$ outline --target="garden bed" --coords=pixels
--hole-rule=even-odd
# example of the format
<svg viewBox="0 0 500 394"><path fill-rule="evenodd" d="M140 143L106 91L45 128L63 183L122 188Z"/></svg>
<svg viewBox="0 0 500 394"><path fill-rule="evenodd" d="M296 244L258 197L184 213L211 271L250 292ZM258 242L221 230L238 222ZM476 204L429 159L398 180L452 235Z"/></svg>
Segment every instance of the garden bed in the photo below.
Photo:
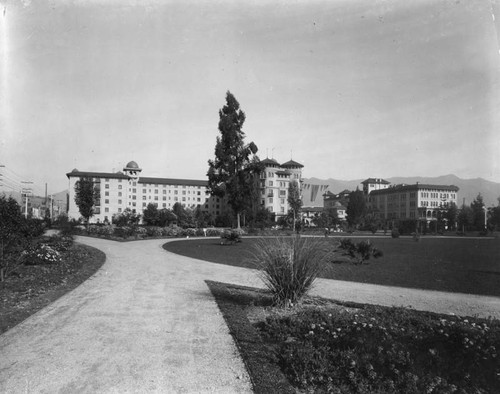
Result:
<svg viewBox="0 0 500 394"><path fill-rule="evenodd" d="M91 276L104 264L106 256L103 252L89 246L74 244L71 248L61 254L61 262L52 264L32 265L20 265L4 282L0 282L0 334L13 327L68 292L72 290Z"/></svg>
<svg viewBox="0 0 500 394"><path fill-rule="evenodd" d="M287 309L271 307L271 296L260 290L212 282L207 282L213 293L246 364L256 392L297 392L372 393L422 393L479 393L500 392L500 364L497 353L500 348L500 322L496 320L462 318L404 309L340 303L316 298L306 298L298 307Z"/></svg>

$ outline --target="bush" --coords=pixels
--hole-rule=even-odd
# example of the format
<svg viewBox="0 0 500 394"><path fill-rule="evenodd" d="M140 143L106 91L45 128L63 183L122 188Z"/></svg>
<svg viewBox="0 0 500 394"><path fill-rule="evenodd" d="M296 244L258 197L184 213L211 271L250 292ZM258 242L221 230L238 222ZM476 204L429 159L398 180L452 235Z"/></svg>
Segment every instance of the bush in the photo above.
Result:
<svg viewBox="0 0 500 394"><path fill-rule="evenodd" d="M56 250L52 247L47 244L43 243L38 244L30 247L29 246L23 254L23 261L25 265L34 265L53 264L61 262L61 254Z"/></svg>
<svg viewBox="0 0 500 394"><path fill-rule="evenodd" d="M241 240L242 230L238 231L239 230L226 230L222 232L220 236L222 240L220 244L232 244L241 242Z"/></svg>
<svg viewBox="0 0 500 394"><path fill-rule="evenodd" d="M139 227L137 230L141 229L142 230L140 234L138 232L138 235L141 235L151 237L159 237L163 236L163 230L161 227L153 226L148 226L146 227Z"/></svg>
<svg viewBox="0 0 500 394"><path fill-rule="evenodd" d="M349 239L341 239L339 245L339 249L344 250L344 253L354 259L356 264L361 264L366 261L370 259L371 257L376 258L382 257L383 255L382 251L374 247L369 240L367 241L362 241L358 243L354 243Z"/></svg>
<svg viewBox="0 0 500 394"><path fill-rule="evenodd" d="M394 238L398 238L400 237L400 233L399 233L398 229L392 229L391 232L391 237Z"/></svg>
<svg viewBox="0 0 500 394"><path fill-rule="evenodd" d="M171 236L173 237L178 236L181 229L179 227L175 226L171 226L169 227L164 227L162 230L162 235L165 236Z"/></svg>
<svg viewBox="0 0 500 394"><path fill-rule="evenodd" d="M219 237L221 235L222 231L221 229L217 228L208 228L206 231L206 235L209 237Z"/></svg>
<svg viewBox="0 0 500 394"><path fill-rule="evenodd" d="M257 268L264 283L272 294L276 305L288 307L297 303L310 289L329 257L329 252L325 252L324 245L317 238L302 238L295 236L290 239L278 238L260 239L254 248L252 260Z"/></svg>

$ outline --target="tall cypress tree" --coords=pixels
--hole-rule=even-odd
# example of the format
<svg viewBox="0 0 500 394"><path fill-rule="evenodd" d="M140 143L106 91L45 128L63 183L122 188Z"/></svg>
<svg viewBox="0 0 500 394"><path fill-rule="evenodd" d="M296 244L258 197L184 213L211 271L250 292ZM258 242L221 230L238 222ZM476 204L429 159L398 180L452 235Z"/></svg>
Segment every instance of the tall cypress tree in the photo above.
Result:
<svg viewBox="0 0 500 394"><path fill-rule="evenodd" d="M79 209L80 214L86 219L87 228L90 220L94 213L94 206L97 195L98 197L98 192L94 185L93 179L89 177L81 177L75 184L75 202Z"/></svg>
<svg viewBox="0 0 500 394"><path fill-rule="evenodd" d="M347 216L347 221L351 226L355 226L359 225L362 221L366 212L366 202L365 198L364 193L357 188L354 192L350 193L349 198L349 202L347 206L346 212Z"/></svg>
<svg viewBox="0 0 500 394"><path fill-rule="evenodd" d="M252 206L252 196L255 196L255 177L260 171L260 162L256 154L258 150L257 146L252 142L245 144L244 140L245 134L242 130L246 117L235 97L228 91L226 95L226 104L219 112L219 123L218 128L221 135L216 138L215 153L215 159L207 161L209 165L208 176L208 188L212 196L226 197L229 204L237 216L238 229L240 227L240 217L241 213Z"/></svg>

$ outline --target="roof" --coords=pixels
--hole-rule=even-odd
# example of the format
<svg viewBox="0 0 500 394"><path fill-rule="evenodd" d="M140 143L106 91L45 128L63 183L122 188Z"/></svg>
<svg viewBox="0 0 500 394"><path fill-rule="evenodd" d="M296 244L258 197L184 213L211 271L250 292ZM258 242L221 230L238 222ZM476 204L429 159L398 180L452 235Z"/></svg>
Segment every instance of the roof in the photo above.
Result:
<svg viewBox="0 0 500 394"><path fill-rule="evenodd" d="M305 166L295 161L291 160L287 162L282 164L281 166L284 167L297 167L302 168Z"/></svg>
<svg viewBox="0 0 500 394"><path fill-rule="evenodd" d="M292 174L287 170L285 171L276 171L276 174L281 175L288 175L288 176Z"/></svg>
<svg viewBox="0 0 500 394"><path fill-rule="evenodd" d="M325 209L322 207L302 207L301 210L303 212L321 212Z"/></svg>
<svg viewBox="0 0 500 394"><path fill-rule="evenodd" d="M382 184L389 184L391 183L383 179L379 178L369 178L360 183L363 184L367 184L371 183Z"/></svg>
<svg viewBox="0 0 500 394"><path fill-rule="evenodd" d="M126 166L125 168L130 169L139 169L139 168L138 164L134 161L130 161Z"/></svg>
<svg viewBox="0 0 500 394"><path fill-rule="evenodd" d="M122 174L124 173L119 172L115 173L99 172L95 172L79 171L75 169L69 173L65 174L68 178L72 177L76 177L83 178L81 177L103 178L128 179L131 178L127 175Z"/></svg>
<svg viewBox="0 0 500 394"><path fill-rule="evenodd" d="M173 185L196 186L208 186L208 180L196 180L182 179L162 178L144 177L140 177L138 182L144 184L160 184Z"/></svg>
<svg viewBox="0 0 500 394"><path fill-rule="evenodd" d="M172 185L195 186L207 186L209 181L203 180L175 179L167 178L139 177L138 181L139 183L146 184L161 184ZM72 172L66 174L68 178L73 177L77 177L81 178L83 177L100 178L123 179L132 179L131 177L120 172L115 173L95 172L82 172L73 170Z"/></svg>
<svg viewBox="0 0 500 394"><path fill-rule="evenodd" d="M449 191L458 192L460 188L454 185L442 185L422 184L416 183L418 184L406 185L405 184L399 185L395 185L385 189L381 189L372 191L369 195L387 194L398 193L404 191L412 191L428 189L436 190L441 191Z"/></svg>
<svg viewBox="0 0 500 394"><path fill-rule="evenodd" d="M261 163L267 166L280 166L280 165L276 160L267 158L263 160L262 159Z"/></svg>

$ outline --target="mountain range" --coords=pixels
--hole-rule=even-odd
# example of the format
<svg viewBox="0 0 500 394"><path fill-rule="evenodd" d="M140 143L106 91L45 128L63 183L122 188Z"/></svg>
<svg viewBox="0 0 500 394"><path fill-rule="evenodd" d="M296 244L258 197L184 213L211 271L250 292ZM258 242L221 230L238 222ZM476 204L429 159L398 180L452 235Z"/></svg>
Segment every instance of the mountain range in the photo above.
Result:
<svg viewBox="0 0 500 394"><path fill-rule="evenodd" d="M468 205L481 193L484 202L487 207L498 205L499 201L497 200L500 196L500 183L492 182L481 178L469 179L462 179L452 174L435 177L401 177L383 178L387 181L394 185L399 184L415 184L418 182L422 184L447 185L454 185L459 187L458 198L458 205L461 206L464 201ZM346 189L352 191L358 187L362 189L361 182L367 179L347 180L339 180L330 178L325 180L314 178L304 178L303 187L303 205L307 207L323 207L323 201L322 194L327 190L336 194Z"/></svg>

